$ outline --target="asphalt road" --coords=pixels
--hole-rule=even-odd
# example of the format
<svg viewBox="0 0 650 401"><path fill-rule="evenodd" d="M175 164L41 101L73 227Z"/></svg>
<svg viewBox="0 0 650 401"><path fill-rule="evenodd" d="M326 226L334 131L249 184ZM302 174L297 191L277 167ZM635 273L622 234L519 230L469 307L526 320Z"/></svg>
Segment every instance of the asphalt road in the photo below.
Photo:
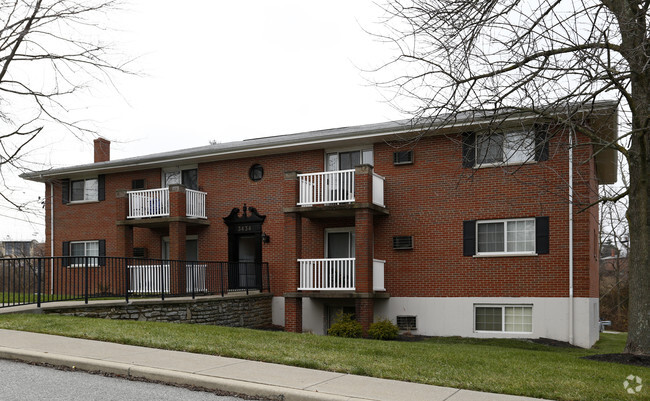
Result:
<svg viewBox="0 0 650 401"><path fill-rule="evenodd" d="M115 400L123 401L128 400L150 400L163 401L167 400L182 401L238 401L242 398L224 396L219 396L213 393L201 391L194 391L184 388L171 386L155 383L142 382L75 371L65 371L47 367L32 365L14 361L0 360L0 400L4 401L45 400L49 401L62 400L68 401Z"/></svg>

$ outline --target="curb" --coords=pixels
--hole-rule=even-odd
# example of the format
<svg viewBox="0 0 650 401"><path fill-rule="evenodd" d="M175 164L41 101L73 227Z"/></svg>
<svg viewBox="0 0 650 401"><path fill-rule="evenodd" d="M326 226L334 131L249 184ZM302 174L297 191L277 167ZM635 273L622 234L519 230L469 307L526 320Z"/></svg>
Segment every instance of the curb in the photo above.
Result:
<svg viewBox="0 0 650 401"><path fill-rule="evenodd" d="M81 357L74 357L37 351L19 350L6 347L0 347L0 359L5 359L67 367L82 371L106 373L133 378L138 378L180 385L190 385L209 390L216 390L255 397L271 398L286 401L374 401L370 399L350 397L271 385L224 378L215 377L158 368L107 361Z"/></svg>

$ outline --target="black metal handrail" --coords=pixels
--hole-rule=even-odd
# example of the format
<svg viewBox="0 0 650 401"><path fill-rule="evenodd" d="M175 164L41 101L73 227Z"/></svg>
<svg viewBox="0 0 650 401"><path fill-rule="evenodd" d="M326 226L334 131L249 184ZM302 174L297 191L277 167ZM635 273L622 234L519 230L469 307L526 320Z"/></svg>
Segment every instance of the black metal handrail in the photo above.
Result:
<svg viewBox="0 0 650 401"><path fill-rule="evenodd" d="M211 295L225 295L232 292L266 291L270 292L270 281L268 263L195 261L94 256L68 256L64 257L44 257L0 259L0 307L33 304L40 306L43 302L74 300L84 300L87 304L89 299L106 298L124 298L127 302L134 297L159 298L184 296Z"/></svg>

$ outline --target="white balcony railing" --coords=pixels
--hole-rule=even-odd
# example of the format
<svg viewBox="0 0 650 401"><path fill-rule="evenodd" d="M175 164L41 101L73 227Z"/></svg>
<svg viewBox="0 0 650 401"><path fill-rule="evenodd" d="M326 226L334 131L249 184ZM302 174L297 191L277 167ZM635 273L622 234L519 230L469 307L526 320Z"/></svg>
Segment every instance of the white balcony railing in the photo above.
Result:
<svg viewBox="0 0 650 401"><path fill-rule="evenodd" d="M300 271L300 286L297 290L340 290L355 291L355 258L330 258L328 259L299 259Z"/></svg>
<svg viewBox="0 0 650 401"><path fill-rule="evenodd" d="M373 291L385 291L384 280L384 268L385 260L381 260L373 259Z"/></svg>
<svg viewBox="0 0 650 401"><path fill-rule="evenodd" d="M188 189L186 191L186 211L187 217L200 218L206 218L206 197L207 193L199 191Z"/></svg>
<svg viewBox="0 0 650 401"><path fill-rule="evenodd" d="M169 188L158 188L156 189L140 190L127 192L129 204L129 213L127 218L160 217L169 216Z"/></svg>
<svg viewBox="0 0 650 401"><path fill-rule="evenodd" d="M169 263L164 264L128 266L129 274L129 291L133 293L158 293L163 292L168 293L170 289L170 276L171 272ZM192 292L192 283L194 283L194 292L203 292L207 291L206 284L206 271L207 265L197 264L191 268L187 266L185 275L187 293ZM192 278L192 270L194 273L194 278ZM165 290L161 291L162 287Z"/></svg>
<svg viewBox="0 0 650 401"><path fill-rule="evenodd" d="M165 217L170 215L169 188L158 188L156 189L140 190L127 192L128 196L129 210L127 219L138 218ZM206 193L199 191L188 189L186 191L186 216L206 219Z"/></svg>
<svg viewBox="0 0 650 401"><path fill-rule="evenodd" d="M385 178L373 172L372 175L372 192L373 196L372 200L373 204L377 205L381 207L385 207L384 200L384 184Z"/></svg>
<svg viewBox="0 0 650 401"><path fill-rule="evenodd" d="M299 184L299 206L308 206L322 204L350 203L355 201L354 194L354 185L355 169L347 170L302 174L298 174Z"/></svg>

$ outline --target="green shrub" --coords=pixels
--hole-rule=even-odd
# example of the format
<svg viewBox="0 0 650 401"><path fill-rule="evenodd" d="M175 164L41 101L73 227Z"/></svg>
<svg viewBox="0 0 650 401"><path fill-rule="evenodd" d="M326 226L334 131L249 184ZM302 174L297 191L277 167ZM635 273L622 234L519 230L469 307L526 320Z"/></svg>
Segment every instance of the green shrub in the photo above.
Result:
<svg viewBox="0 0 650 401"><path fill-rule="evenodd" d="M368 336L373 339L382 340L393 340L398 337L399 330L397 326L387 319L383 319L371 324L368 331Z"/></svg>
<svg viewBox="0 0 650 401"><path fill-rule="evenodd" d="M349 338L358 338L362 337L362 327L360 323L352 319L352 314L346 314L342 313L336 315L335 322L328 331L328 335Z"/></svg>

